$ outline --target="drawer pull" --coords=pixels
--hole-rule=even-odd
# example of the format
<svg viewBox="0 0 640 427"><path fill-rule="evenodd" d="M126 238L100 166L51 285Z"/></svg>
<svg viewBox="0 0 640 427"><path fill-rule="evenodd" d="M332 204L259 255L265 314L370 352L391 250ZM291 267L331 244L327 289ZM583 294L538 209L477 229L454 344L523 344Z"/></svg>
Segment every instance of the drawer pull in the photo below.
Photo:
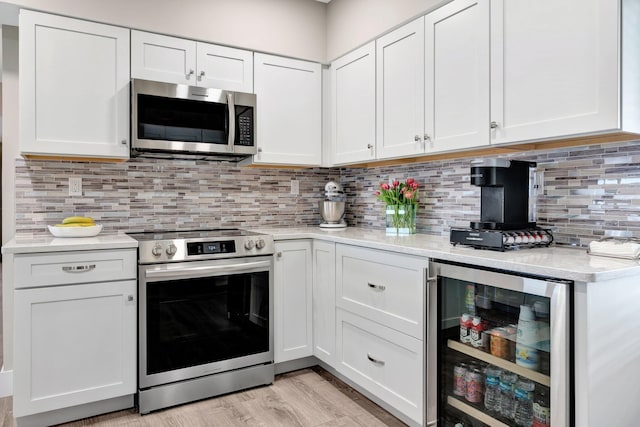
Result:
<svg viewBox="0 0 640 427"><path fill-rule="evenodd" d="M78 273L87 272L95 269L97 265L93 264L92 264L90 265L66 266L63 266L62 269L64 272L73 273Z"/></svg>
<svg viewBox="0 0 640 427"><path fill-rule="evenodd" d="M373 358L368 352L367 355L368 360L375 364L382 366L386 365L384 361Z"/></svg>
<svg viewBox="0 0 640 427"><path fill-rule="evenodd" d="M371 288L376 290L383 291L386 289L386 286L382 285L377 285L369 282L368 285Z"/></svg>

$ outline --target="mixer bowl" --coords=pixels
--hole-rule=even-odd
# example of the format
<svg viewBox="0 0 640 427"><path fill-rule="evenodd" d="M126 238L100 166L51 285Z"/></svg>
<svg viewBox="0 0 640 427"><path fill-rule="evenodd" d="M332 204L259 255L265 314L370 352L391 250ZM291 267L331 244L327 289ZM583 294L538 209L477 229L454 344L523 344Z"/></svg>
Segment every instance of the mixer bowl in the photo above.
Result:
<svg viewBox="0 0 640 427"><path fill-rule="evenodd" d="M344 214L345 208L345 201L319 201L319 207L320 213L325 222L331 224L335 224L339 223L342 218Z"/></svg>

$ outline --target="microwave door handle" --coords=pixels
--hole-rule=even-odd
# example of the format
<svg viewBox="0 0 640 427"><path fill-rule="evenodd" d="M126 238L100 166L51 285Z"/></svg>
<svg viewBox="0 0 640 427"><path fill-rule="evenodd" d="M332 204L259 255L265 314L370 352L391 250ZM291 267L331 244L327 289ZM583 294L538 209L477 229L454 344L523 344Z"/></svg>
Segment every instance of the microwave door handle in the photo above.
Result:
<svg viewBox="0 0 640 427"><path fill-rule="evenodd" d="M227 94L227 100L229 115L229 123L228 146L228 151L233 153L234 149L235 129L236 125L236 121L235 106L233 97L233 93L229 92Z"/></svg>

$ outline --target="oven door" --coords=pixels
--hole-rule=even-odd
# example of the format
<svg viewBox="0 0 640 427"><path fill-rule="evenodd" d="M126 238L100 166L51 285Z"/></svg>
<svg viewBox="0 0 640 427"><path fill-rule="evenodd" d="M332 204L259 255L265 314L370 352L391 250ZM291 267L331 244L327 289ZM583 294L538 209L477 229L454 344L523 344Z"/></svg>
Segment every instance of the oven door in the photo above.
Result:
<svg viewBox="0 0 640 427"><path fill-rule="evenodd" d="M139 389L245 367L273 362L273 257L266 256L225 260L187 262L171 264L143 265L139 266Z"/></svg>

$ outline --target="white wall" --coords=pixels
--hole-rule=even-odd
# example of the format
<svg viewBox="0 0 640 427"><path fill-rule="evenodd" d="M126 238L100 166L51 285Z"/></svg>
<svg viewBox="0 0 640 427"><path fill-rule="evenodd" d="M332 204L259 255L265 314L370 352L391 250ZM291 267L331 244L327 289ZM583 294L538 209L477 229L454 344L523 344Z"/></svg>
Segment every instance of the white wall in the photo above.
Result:
<svg viewBox="0 0 640 427"><path fill-rule="evenodd" d="M326 59L326 4L310 0L104 0L6 0L6 2L26 8L160 33L282 55L322 62Z"/></svg>
<svg viewBox="0 0 640 427"><path fill-rule="evenodd" d="M327 41L326 45L327 53L326 57L329 62L360 46L395 27L439 6L451 0L332 0L327 6Z"/></svg>

